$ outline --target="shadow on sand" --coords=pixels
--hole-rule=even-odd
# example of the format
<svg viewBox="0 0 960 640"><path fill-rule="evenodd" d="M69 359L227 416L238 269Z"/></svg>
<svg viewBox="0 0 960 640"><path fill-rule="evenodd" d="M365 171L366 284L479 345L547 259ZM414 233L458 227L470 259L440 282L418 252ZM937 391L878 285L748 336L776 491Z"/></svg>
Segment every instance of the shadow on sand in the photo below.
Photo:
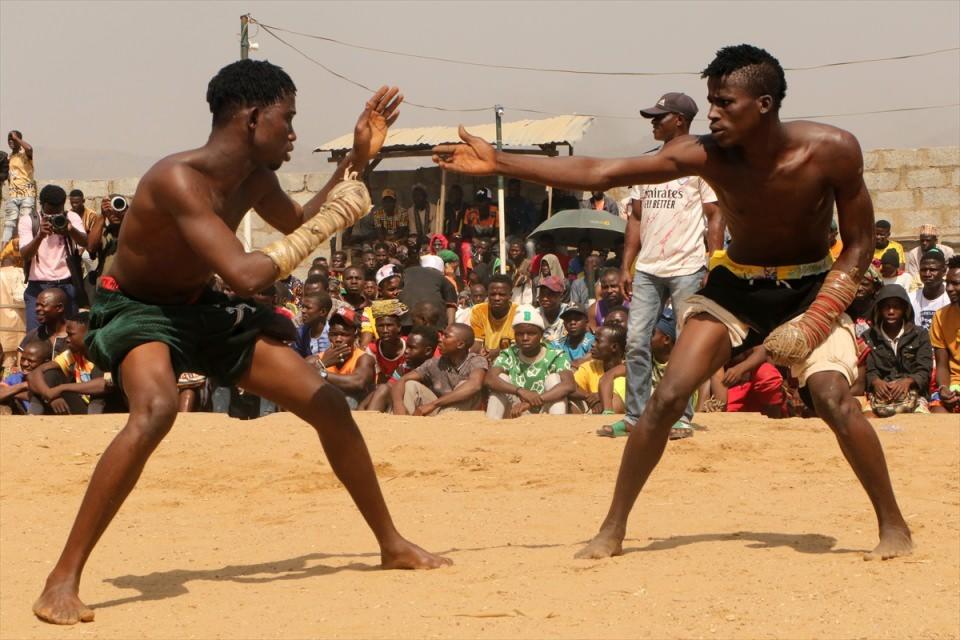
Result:
<svg viewBox="0 0 960 640"><path fill-rule="evenodd" d="M818 534L794 534L763 532L741 531L728 533L713 533L673 536L667 538L655 539L644 547L625 547L623 553L658 551L669 550L688 545L709 542L726 542L737 541L744 542L747 548L756 549L769 549L781 547L788 547L800 553L821 554L831 553L838 554L862 553L867 550L834 548L837 541L834 537ZM637 539L630 542L639 542Z"/></svg>

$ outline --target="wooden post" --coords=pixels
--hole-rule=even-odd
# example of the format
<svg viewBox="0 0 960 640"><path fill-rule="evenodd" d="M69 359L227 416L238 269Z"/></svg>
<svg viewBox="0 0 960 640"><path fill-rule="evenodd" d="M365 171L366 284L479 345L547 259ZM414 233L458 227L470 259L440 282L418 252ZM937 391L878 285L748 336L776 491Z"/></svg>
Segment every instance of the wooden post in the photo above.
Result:
<svg viewBox="0 0 960 640"><path fill-rule="evenodd" d="M549 219L552 215L553 199L553 190L551 186L546 187L547 192L548 206L547 218Z"/></svg>
<svg viewBox="0 0 960 640"><path fill-rule="evenodd" d="M435 216L434 227L434 233L439 234L443 232L445 221L445 210L446 194L447 190L446 183L447 174L445 170L441 169L441 178L440 193L437 216Z"/></svg>

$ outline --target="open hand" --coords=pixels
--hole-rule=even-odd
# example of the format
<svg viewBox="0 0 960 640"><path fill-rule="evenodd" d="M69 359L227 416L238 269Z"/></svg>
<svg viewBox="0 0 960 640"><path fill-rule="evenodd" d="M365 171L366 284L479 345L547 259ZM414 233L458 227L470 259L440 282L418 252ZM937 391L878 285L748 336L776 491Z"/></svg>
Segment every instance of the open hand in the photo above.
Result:
<svg viewBox="0 0 960 640"><path fill-rule="evenodd" d="M459 135L465 144L453 144L439 145L433 148L432 160L443 169L471 175L488 175L496 172L496 157L494 148L484 140L467 132L461 124L459 128Z"/></svg>
<svg viewBox="0 0 960 640"><path fill-rule="evenodd" d="M360 169L381 150L385 141L389 127L395 122L399 115L399 107L403 100L403 96L397 87L382 86L367 102L356 123L354 134L354 144L353 148L355 159L354 170Z"/></svg>
<svg viewBox="0 0 960 640"><path fill-rule="evenodd" d="M535 408L539 408L543 405L543 401L540 395L532 391L526 389L520 388L517 392L518 397L525 403Z"/></svg>
<svg viewBox="0 0 960 640"><path fill-rule="evenodd" d="M49 403L51 408L56 414L61 415L66 415L70 413L70 410L68 405L64 399L58 396Z"/></svg>

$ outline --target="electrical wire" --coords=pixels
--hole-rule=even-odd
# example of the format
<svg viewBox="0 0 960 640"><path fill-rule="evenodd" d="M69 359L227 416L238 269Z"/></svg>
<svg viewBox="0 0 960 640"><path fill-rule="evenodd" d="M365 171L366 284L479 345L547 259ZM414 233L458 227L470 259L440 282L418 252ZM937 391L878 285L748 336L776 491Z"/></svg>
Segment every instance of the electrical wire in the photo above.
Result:
<svg viewBox="0 0 960 640"><path fill-rule="evenodd" d="M257 22L266 28L299 36L323 41L338 45L362 50L409 58L469 66L495 69L584 75L638 77L683 76L701 76L701 71L673 71L659 72L582 70L546 67L532 67L486 63L384 49L352 43L321 35L301 32ZM850 60L806 66L785 67L783 71L806 71L850 65L911 59L925 57L950 52L960 51L960 46L895 56Z"/></svg>

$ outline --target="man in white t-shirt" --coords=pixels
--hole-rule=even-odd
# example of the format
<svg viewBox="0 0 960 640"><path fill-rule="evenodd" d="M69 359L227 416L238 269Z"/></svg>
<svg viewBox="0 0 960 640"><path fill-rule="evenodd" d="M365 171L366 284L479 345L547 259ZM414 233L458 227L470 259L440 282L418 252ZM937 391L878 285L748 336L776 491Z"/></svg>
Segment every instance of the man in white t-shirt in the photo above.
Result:
<svg viewBox="0 0 960 640"><path fill-rule="evenodd" d="M667 299L671 299L676 317L682 317L686 306L686 299L701 287L706 273L707 248L711 251L722 249L724 228L715 193L700 177L690 176L662 184L637 185L631 191L632 211L627 224L621 282L625 294L632 292L629 315L626 360L628 384L624 425L612 425L615 433L636 424L651 394L651 356L650 343L654 327ZM643 117L651 120L655 139L667 144L676 137L687 135L698 108L693 99L682 93L667 93L658 100L655 106L639 111ZM691 404L683 416L688 421L693 413ZM705 227L709 229L707 247L704 241Z"/></svg>
<svg viewBox="0 0 960 640"><path fill-rule="evenodd" d="M933 317L937 310L950 304L950 300L945 288L946 261L941 251L934 249L923 254L919 261L918 271L922 286L910 294L910 300L913 307L915 323L925 329L929 330L932 323Z"/></svg>

